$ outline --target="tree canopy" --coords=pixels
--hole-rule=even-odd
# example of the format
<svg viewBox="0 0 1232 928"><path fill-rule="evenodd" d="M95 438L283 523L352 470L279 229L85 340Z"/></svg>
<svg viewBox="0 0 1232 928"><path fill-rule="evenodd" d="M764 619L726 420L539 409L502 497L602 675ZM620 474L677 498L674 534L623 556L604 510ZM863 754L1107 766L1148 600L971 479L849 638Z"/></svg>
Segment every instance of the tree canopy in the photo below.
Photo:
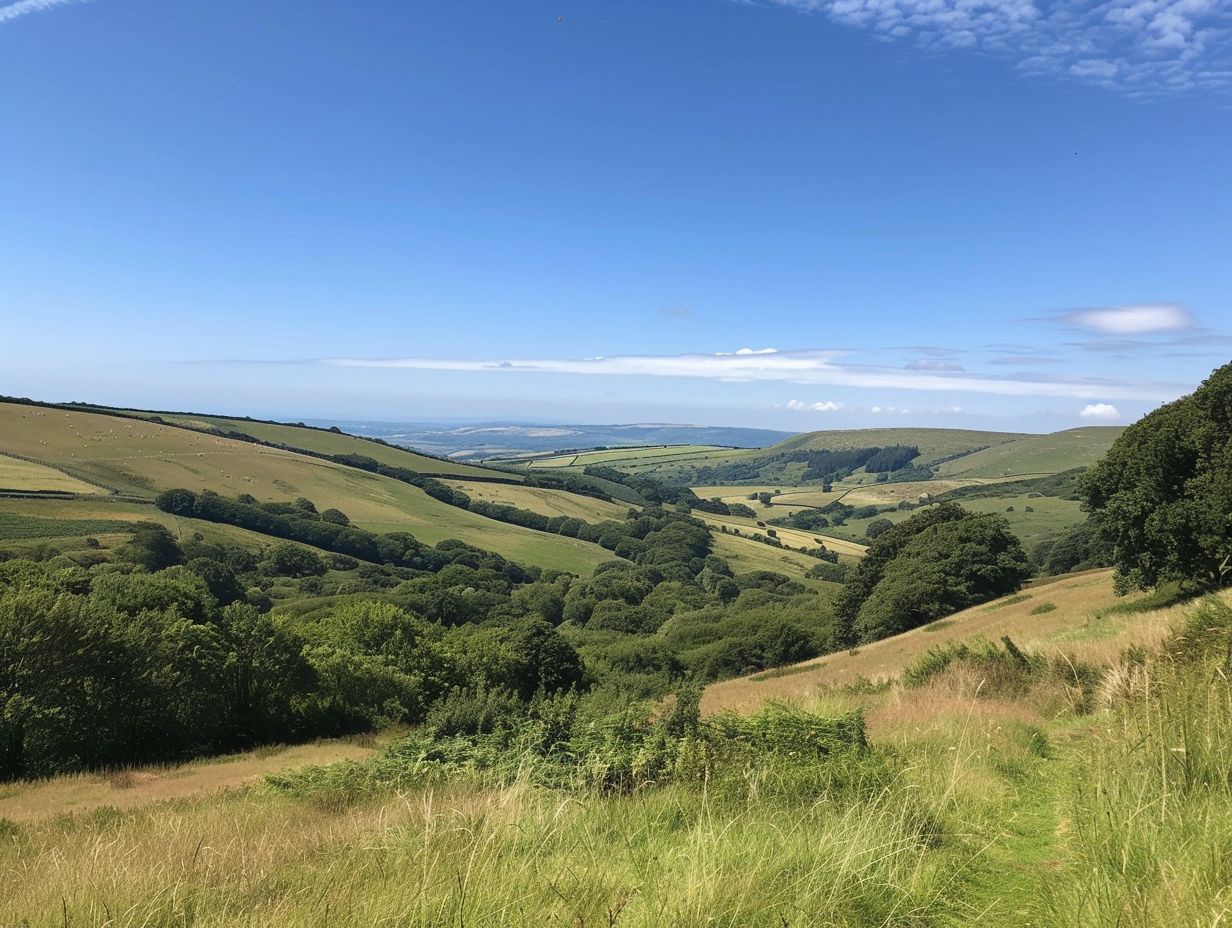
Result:
<svg viewBox="0 0 1232 928"><path fill-rule="evenodd" d="M1120 589L1149 588L1171 580L1202 588L1219 585L1232 557L1232 364L1217 368L1195 393L1160 408L1128 428L1083 482L1084 500L1095 515L1098 533L1110 548Z"/></svg>
<svg viewBox="0 0 1232 928"><path fill-rule="evenodd" d="M972 514L952 502L926 509L881 533L850 577L835 608L851 639L862 641L875 640L913 628L968 607L1015 591L1031 573L1026 555L1003 516Z"/></svg>

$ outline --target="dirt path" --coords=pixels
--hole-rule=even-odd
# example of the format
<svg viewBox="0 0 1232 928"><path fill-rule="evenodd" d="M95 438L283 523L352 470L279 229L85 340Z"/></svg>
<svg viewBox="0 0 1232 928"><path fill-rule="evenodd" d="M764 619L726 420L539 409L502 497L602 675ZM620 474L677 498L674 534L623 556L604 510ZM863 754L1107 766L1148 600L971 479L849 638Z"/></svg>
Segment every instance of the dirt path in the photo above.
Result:
<svg viewBox="0 0 1232 928"><path fill-rule="evenodd" d="M333 740L293 746L277 746L174 766L145 768L106 774L83 774L38 781L0 784L0 820L26 821L58 815L87 812L102 807L129 809L164 800L197 797L245 786L272 772L348 759L362 759L375 753L378 748L344 740Z"/></svg>

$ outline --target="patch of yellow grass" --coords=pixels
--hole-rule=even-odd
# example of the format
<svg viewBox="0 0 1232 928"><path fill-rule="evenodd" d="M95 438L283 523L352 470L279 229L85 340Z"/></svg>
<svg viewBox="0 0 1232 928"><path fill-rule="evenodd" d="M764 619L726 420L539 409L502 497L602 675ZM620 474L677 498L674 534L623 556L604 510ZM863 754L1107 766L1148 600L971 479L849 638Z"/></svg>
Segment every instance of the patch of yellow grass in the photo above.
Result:
<svg viewBox="0 0 1232 928"><path fill-rule="evenodd" d="M197 798L248 785L267 774L305 766L328 764L344 760L359 760L373 755L377 749L377 739L329 740L293 746L280 745L177 765L63 776L43 780L0 784L0 819L27 821L61 815L85 813L100 808L132 809L171 799Z"/></svg>
<svg viewBox="0 0 1232 928"><path fill-rule="evenodd" d="M903 669L928 649L949 642L981 637L996 640L1005 634L1032 650L1065 652L1091 660L1110 661L1131 643L1158 642L1165 633L1171 618L1150 613L1119 615L1101 637L1082 633L1091 615L1118 602L1112 588L1112 570L1102 570L1035 585L1014 596L966 610L936 623L844 652L823 656L799 665L796 672L780 676L746 677L720 682L708 687L702 701L703 712L727 710L752 711L769 699L800 697L819 687L848 685L862 678L873 681L897 678ZM1057 609L1033 616L1031 611L1044 602L1051 602Z"/></svg>
<svg viewBox="0 0 1232 928"><path fill-rule="evenodd" d="M463 481L445 480L449 485L461 490L473 499L497 505L507 505L552 517L562 516L581 519L590 522L599 522L607 520L624 521L631 507L629 503L612 502L565 491L495 483L480 483Z"/></svg>
<svg viewBox="0 0 1232 928"><path fill-rule="evenodd" d="M0 453L0 489L31 491L53 491L95 495L106 493L100 488L77 479L52 467L23 460Z"/></svg>

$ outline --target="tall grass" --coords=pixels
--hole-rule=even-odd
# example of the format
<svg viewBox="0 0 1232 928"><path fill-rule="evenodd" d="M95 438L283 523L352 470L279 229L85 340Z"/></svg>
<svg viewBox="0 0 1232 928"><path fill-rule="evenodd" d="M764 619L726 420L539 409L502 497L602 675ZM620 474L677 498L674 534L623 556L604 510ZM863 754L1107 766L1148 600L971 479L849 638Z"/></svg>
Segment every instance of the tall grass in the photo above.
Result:
<svg viewBox="0 0 1232 928"><path fill-rule="evenodd" d="M1232 682L1229 678L1228 644L1232 637L1232 606L1213 597L1201 603L1156 659L1136 659L1107 681L1121 699L1073 767L1073 789L1064 811L1066 864L1044 894L1051 925L1072 926L1213 926L1227 920L1232 910L1232 704Z"/></svg>
<svg viewBox="0 0 1232 928"><path fill-rule="evenodd" d="M938 848L938 827L903 781L810 794L794 772L774 765L748 773L744 789L715 791L683 785L622 796L572 795L516 781L494 789L464 782L332 809L281 794L255 793L206 803L173 805L129 815L109 814L12 829L0 842L0 925L468 925L481 926L582 925L663 926L928 925L953 891L952 857Z"/></svg>
<svg viewBox="0 0 1232 928"><path fill-rule="evenodd" d="M511 745L506 756L488 746L458 751L448 766L396 748L380 761L322 768L221 797L17 824L0 822L0 926L507 926L628 926L632 928L981 925L1048 928L1214 926L1228 921L1232 895L1232 606L1213 598L1186 613L1188 621L1154 654L1137 649L1105 675L1089 703L1059 699L1073 671L1055 656L1041 657L986 645L934 655L918 686L871 692L829 690L806 704L815 722L779 709L760 719L716 721L642 768L657 735L632 742L630 775L613 779L595 759L577 758L571 779L554 753ZM853 709L866 710L868 746Z"/></svg>

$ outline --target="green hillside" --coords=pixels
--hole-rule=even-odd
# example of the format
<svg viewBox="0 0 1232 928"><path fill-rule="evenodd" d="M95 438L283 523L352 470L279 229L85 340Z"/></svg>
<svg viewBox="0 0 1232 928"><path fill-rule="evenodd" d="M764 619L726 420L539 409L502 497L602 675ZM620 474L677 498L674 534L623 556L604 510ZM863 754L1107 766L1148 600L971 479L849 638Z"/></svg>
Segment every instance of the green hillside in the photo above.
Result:
<svg viewBox="0 0 1232 928"><path fill-rule="evenodd" d="M1125 428L1110 426L1097 426L1073 429L1045 435L1020 436L1011 441L941 464L938 476L969 478L996 478L1009 476L1053 474L1080 467L1089 467L1102 458Z"/></svg>
<svg viewBox="0 0 1232 928"><path fill-rule="evenodd" d="M405 467L422 474L444 474L461 477L499 476L503 479L518 479L515 475L420 454L411 450L331 430L300 425L268 422L256 420L184 413L156 413L138 410L122 410L125 414L160 420L192 429L216 429L248 435L260 441L331 455L359 454L392 466Z"/></svg>
<svg viewBox="0 0 1232 928"><path fill-rule="evenodd" d="M360 526L377 532L408 531L427 544L455 538L523 563L585 573L612 555L596 545L491 520L432 498L421 489L393 479L298 454L141 420L0 402L0 451L29 458L113 491L151 499L162 490L181 487L196 491L211 490L228 497L247 493L262 501L290 501L304 496L322 508L338 508Z"/></svg>
<svg viewBox="0 0 1232 928"><path fill-rule="evenodd" d="M765 455L800 450L836 450L848 448L901 445L913 445L919 448L920 456L914 463L927 464L942 458L977 449L1001 445L1027 436L1017 433L948 429L918 428L881 428L877 429L831 430L812 432L793 437L764 450Z"/></svg>

